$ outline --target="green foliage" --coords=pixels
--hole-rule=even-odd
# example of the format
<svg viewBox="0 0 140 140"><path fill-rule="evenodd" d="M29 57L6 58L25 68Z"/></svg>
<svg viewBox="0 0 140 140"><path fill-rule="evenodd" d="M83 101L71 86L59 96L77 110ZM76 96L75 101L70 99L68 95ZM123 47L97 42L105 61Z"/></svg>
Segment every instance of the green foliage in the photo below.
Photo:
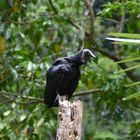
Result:
<svg viewBox="0 0 140 140"><path fill-rule="evenodd" d="M110 33L107 35L118 37L133 38L139 38L139 34L134 34L120 33ZM139 97L140 96L140 92L137 92L137 93L130 95L122 99L125 100L123 101L128 100ZM137 64L137 65L129 67L129 68L116 72L118 74L124 72L129 71L133 69L135 69L140 67L140 64ZM140 60L137 58L130 58L123 60L118 62L118 63L122 63L136 60ZM126 86L129 87L130 87L138 85L140 82L135 82L133 83ZM124 42L125 44L125 41Z"/></svg>
<svg viewBox="0 0 140 140"><path fill-rule="evenodd" d="M134 0L121 1L96 1L93 9L95 10L94 27L95 32L91 30L92 28L90 12L85 2L77 0L72 1L36 0L31 1L27 0L23 1L19 0L8 0L6 1L0 0L0 85L0 139L8 140L9 139L13 140L17 139L22 140L40 140L44 139L48 140L55 139L57 126L57 114L58 110L55 108L47 109L43 103L43 96L45 85L45 75L47 70L56 58L71 55L76 52L83 46L92 50L97 54L98 60L96 63L92 61L81 68L81 77L77 91L84 91L92 89L100 89L100 92L80 97L84 104L83 129L83 139L88 140L102 140L106 139L117 140L126 140L131 139L136 140L140 136L139 119L140 112L139 107L140 103L139 92L140 90L138 78L140 74L139 69L139 61L140 57L139 46L138 44L125 44L124 47L122 42L118 45L113 45L108 42L110 41L105 40L106 34L115 37L121 37L131 39L139 39L140 26L139 15L140 10L138 1ZM120 33L120 28L123 18L123 31L126 33ZM127 100L131 98L132 100Z"/></svg>

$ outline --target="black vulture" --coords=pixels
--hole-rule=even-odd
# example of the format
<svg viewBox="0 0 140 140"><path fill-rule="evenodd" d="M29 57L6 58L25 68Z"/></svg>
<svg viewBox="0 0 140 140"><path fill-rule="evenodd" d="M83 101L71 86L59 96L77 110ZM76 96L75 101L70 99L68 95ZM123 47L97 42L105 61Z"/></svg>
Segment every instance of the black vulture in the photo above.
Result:
<svg viewBox="0 0 140 140"><path fill-rule="evenodd" d="M95 56L91 51L87 49L82 49L84 50L80 50L77 54L73 55L73 56L56 59L53 64L52 67L49 68L46 75L46 83L44 97L44 102L48 108L49 107L58 106L58 97L63 96L65 95L67 100L71 100L70 99L76 88L77 87L80 76L80 66L86 63L87 59L90 57L96 58L95 57Z"/></svg>

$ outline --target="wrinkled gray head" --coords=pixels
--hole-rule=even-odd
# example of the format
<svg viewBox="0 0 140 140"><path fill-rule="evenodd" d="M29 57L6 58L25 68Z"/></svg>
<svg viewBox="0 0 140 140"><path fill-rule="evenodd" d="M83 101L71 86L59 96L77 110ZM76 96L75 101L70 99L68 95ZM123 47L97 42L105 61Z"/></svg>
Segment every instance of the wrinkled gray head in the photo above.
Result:
<svg viewBox="0 0 140 140"><path fill-rule="evenodd" d="M90 57L96 58L96 57L89 49L86 49L82 50L83 59L86 59Z"/></svg>
<svg viewBox="0 0 140 140"><path fill-rule="evenodd" d="M88 59L92 58L96 58L96 56L88 49L85 49L81 50L81 61L84 65L88 60Z"/></svg>
<svg viewBox="0 0 140 140"><path fill-rule="evenodd" d="M82 50L81 50L75 55L71 57L69 57L71 61L72 59L72 62L77 63L75 64L81 65L86 63L88 59L92 57L92 58L96 58L96 56L88 49L84 49Z"/></svg>

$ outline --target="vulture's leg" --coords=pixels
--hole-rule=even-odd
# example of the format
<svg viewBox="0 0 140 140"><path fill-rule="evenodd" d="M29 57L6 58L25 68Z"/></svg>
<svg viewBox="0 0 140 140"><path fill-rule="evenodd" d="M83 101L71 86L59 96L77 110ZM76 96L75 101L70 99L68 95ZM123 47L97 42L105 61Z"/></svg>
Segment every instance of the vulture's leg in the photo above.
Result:
<svg viewBox="0 0 140 140"><path fill-rule="evenodd" d="M57 92L57 96L58 104L60 105L63 101L62 95L61 97L58 91Z"/></svg>
<svg viewBox="0 0 140 140"><path fill-rule="evenodd" d="M62 101L67 100L69 99L68 95L64 95L60 96L59 94L59 99L60 97Z"/></svg>
<svg viewBox="0 0 140 140"><path fill-rule="evenodd" d="M68 95L59 96L61 95L57 92L57 97L59 104L65 100L68 100L69 99Z"/></svg>

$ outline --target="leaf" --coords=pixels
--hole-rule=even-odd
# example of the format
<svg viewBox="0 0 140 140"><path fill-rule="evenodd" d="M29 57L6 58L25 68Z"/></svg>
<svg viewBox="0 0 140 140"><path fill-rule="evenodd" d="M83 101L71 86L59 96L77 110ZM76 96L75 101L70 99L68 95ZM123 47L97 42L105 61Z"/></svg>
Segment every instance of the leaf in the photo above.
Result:
<svg viewBox="0 0 140 140"><path fill-rule="evenodd" d="M14 9L12 10L16 13L18 13L20 9L20 0L16 0L12 8Z"/></svg>
<svg viewBox="0 0 140 140"><path fill-rule="evenodd" d="M60 46L56 44L54 47L54 52L57 53L61 52L62 50Z"/></svg>
<svg viewBox="0 0 140 140"><path fill-rule="evenodd" d="M0 9L4 10L2 9L8 9L9 7L9 5L6 0L0 0Z"/></svg>
<svg viewBox="0 0 140 140"><path fill-rule="evenodd" d="M12 111L8 110L4 112L4 116L8 116L11 112Z"/></svg>
<svg viewBox="0 0 140 140"><path fill-rule="evenodd" d="M140 92L136 92L138 93L133 94L122 99L124 101L132 99L140 96Z"/></svg>
<svg viewBox="0 0 140 140"><path fill-rule="evenodd" d="M125 69L114 73L117 74L128 71L134 69L138 68L139 66L140 68L140 64L136 65L132 67Z"/></svg>
<svg viewBox="0 0 140 140"><path fill-rule="evenodd" d="M20 121L22 121L26 119L26 115L25 114L21 114L23 115L19 116Z"/></svg>
<svg viewBox="0 0 140 140"><path fill-rule="evenodd" d="M28 62L27 70L30 71L34 71L36 69L36 65L31 61Z"/></svg>
<svg viewBox="0 0 140 140"><path fill-rule="evenodd" d="M127 59L116 62L114 62L118 64L121 63L133 61L140 60L140 57L135 57L137 58L127 58Z"/></svg>
<svg viewBox="0 0 140 140"><path fill-rule="evenodd" d="M140 81L136 82L126 85L126 87L130 87L139 85L140 83Z"/></svg>
<svg viewBox="0 0 140 140"><path fill-rule="evenodd" d="M17 69L15 69L11 67L11 73L14 79L17 79L18 78L18 74L16 70Z"/></svg>
<svg viewBox="0 0 140 140"><path fill-rule="evenodd" d="M137 39L140 39L140 34L136 34L126 33L110 33L106 35L110 36L119 37L130 38L135 39L133 38Z"/></svg>
<svg viewBox="0 0 140 140"><path fill-rule="evenodd" d="M112 44L123 45L128 45L132 44L136 44L138 43L128 42L119 42L115 41L117 42L112 42Z"/></svg>
<svg viewBox="0 0 140 140"><path fill-rule="evenodd" d="M13 0L8 0L8 3L11 8L13 5Z"/></svg>
<svg viewBox="0 0 140 140"><path fill-rule="evenodd" d="M0 26L0 34L2 34L4 32L5 28L5 24L3 23L1 23Z"/></svg>
<svg viewBox="0 0 140 140"><path fill-rule="evenodd" d="M0 56L2 56L4 52L4 39L1 35L0 37Z"/></svg>

